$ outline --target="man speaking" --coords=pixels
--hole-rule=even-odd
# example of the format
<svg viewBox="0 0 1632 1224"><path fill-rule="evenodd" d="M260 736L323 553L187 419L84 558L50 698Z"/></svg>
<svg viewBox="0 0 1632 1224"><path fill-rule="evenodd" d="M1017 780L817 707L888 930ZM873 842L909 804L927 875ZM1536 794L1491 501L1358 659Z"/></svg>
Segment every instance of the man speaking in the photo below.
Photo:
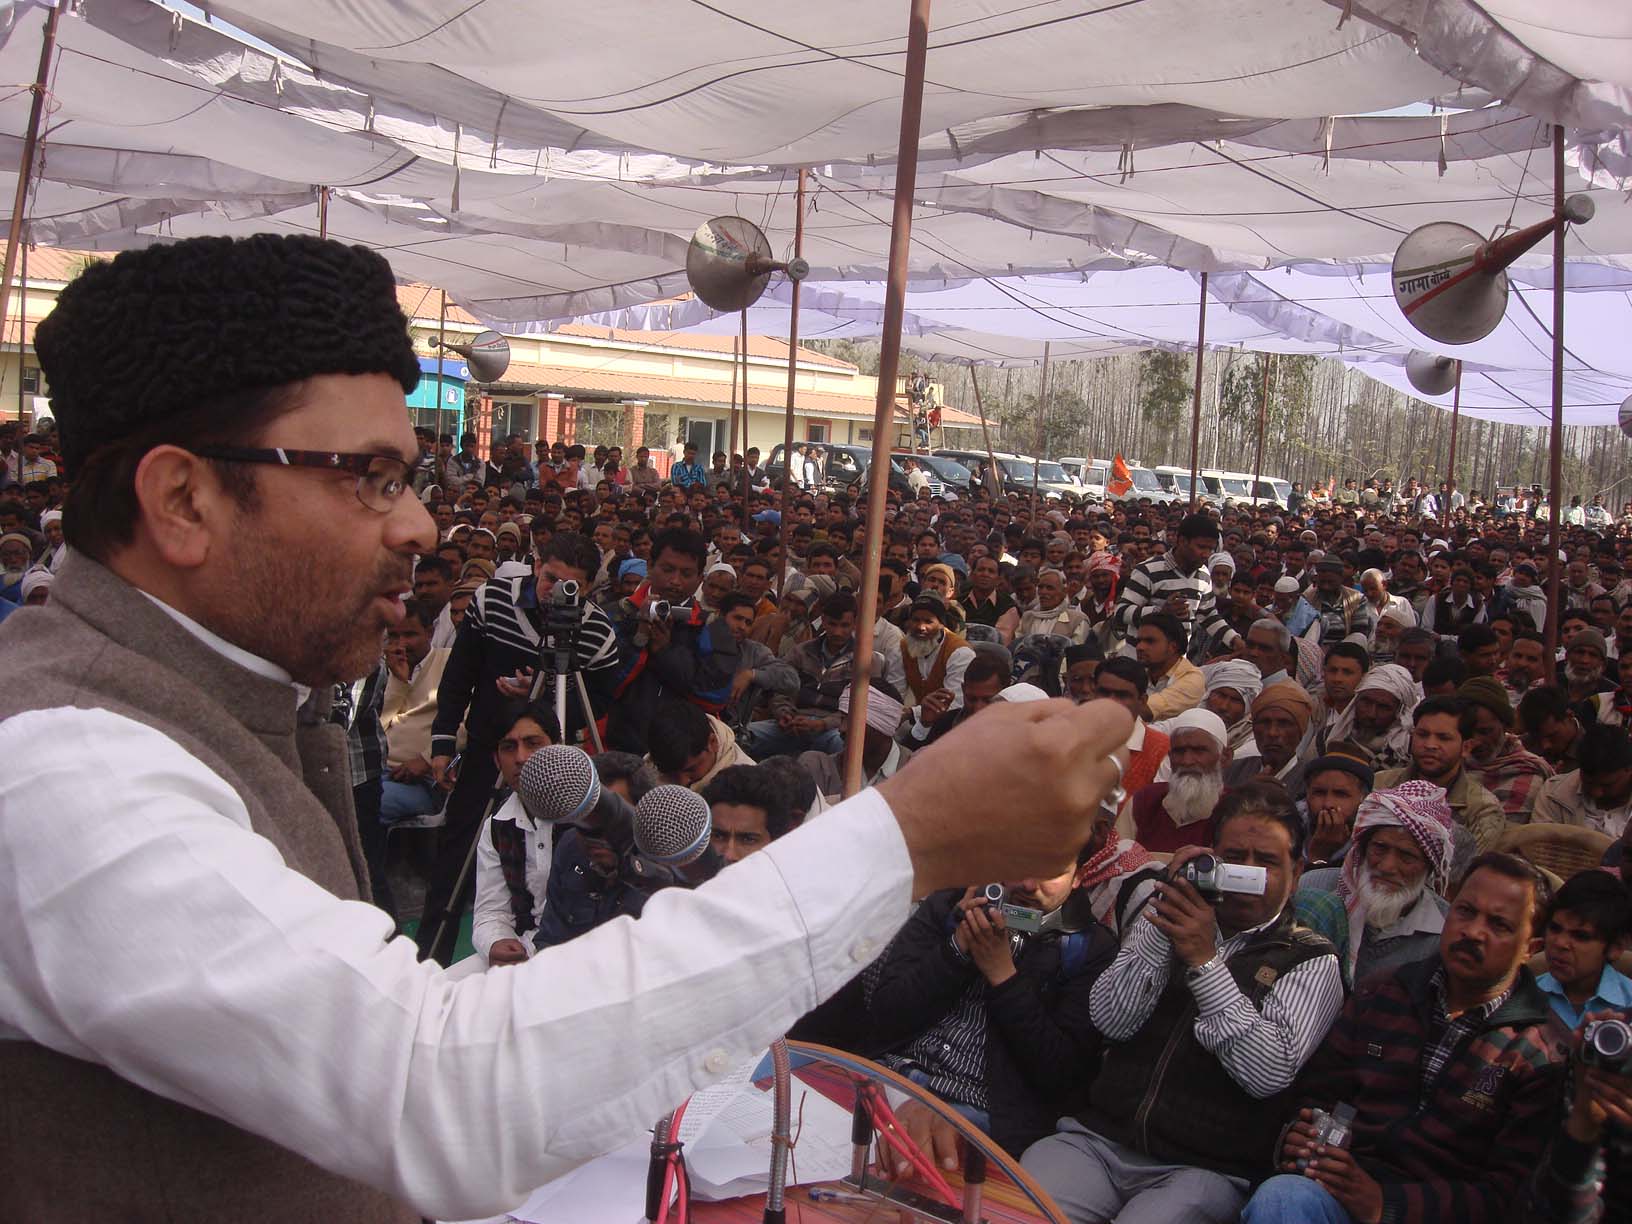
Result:
<svg viewBox="0 0 1632 1224"><path fill-rule="evenodd" d="M1051 877L1068 866L1117 770L1107 755L1129 735L1128 717L1114 706L1031 703L987 711L978 754L962 729L926 752L933 760L847 802L693 892L661 892L638 923L621 919L519 966L451 982L368 904L342 732L324 719L331 687L369 672L412 580L412 557L434 550L434 522L407 488L417 450L403 398L419 374L388 266L368 250L315 239L262 235L244 240L197 239L126 254L82 272L37 333L73 485L63 522L70 551L45 608L21 610L0 629L7 681L0 694L0 1125L0 1220L398 1221L488 1214L517 1205L533 1187L639 1134L653 1119L758 1050L873 959L906 917L911 898L973 879ZM970 796L1016 797L995 810Z"/></svg>

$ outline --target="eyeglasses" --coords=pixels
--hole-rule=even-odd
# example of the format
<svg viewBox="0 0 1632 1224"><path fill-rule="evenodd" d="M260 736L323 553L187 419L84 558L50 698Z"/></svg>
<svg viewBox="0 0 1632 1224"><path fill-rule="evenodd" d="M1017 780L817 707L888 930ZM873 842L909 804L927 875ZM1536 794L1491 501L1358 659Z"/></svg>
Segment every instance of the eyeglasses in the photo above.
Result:
<svg viewBox="0 0 1632 1224"><path fill-rule="evenodd" d="M389 513L408 486L409 465L400 458L386 455L265 448L215 446L198 449L195 453L202 457L231 462L254 463L343 472L357 476L356 495L365 508L378 513Z"/></svg>

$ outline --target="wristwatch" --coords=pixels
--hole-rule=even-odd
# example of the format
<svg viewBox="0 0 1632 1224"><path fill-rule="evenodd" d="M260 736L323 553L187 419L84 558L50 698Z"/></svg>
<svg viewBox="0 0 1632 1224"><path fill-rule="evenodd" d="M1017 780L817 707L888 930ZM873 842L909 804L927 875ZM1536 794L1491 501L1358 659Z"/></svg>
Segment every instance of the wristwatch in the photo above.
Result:
<svg viewBox="0 0 1632 1224"><path fill-rule="evenodd" d="M1185 973L1187 981L1193 981L1198 979L1204 974L1215 966L1221 966L1226 962L1222 951L1215 951L1214 956L1201 965L1185 969Z"/></svg>

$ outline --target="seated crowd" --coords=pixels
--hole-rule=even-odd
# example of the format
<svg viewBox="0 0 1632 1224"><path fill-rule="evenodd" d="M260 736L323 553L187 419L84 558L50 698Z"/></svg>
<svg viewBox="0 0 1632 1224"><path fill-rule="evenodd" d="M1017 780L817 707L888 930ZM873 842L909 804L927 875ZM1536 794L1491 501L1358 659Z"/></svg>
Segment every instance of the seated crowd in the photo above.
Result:
<svg viewBox="0 0 1632 1224"><path fill-rule="evenodd" d="M1632 1218L1632 1075L1626 1062L1582 1060L1585 1025L1631 1017L1632 898L1621 876L1632 816L1632 524L1569 525L1558 554L1537 519L1471 499L1442 521L1372 480L1356 499L1188 511L1132 501L1034 507L1024 495L888 498L874 624L863 623L864 507L825 491L811 468L789 501L772 490L756 449L702 466L691 446L661 474L648 451L496 438L481 460L474 439L423 432L414 485L442 532L372 675L335 695L334 716L349 736L358 823L378 905L392 910L389 830L436 829L417 936L422 954L448 964L467 908L475 953L489 966L511 965L620 916L639 919L646 897L614 844L532 819L516 788L529 757L554 743L591 746L602 787L634 805L659 785L689 787L709 806L712 867L727 867L820 813L844 793L851 697L867 692L859 755L864 786L914 766L914 753L997 702L1110 699L1136 716L1122 779L1068 872L1049 880L980 881L926 897L887 949L797 1031L874 1057L941 1098L1017 1157L1072 1221L1579 1221ZM0 616L51 599L65 481L51 435L0 432ZM1552 567L1561 567L1561 607L1543 595Z"/></svg>

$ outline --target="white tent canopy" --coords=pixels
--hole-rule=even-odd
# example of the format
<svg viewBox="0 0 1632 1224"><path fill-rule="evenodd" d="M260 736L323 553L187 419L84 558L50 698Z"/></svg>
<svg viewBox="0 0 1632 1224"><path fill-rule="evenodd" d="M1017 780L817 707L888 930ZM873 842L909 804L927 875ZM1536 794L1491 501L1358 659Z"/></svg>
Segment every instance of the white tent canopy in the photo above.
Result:
<svg viewBox="0 0 1632 1224"><path fill-rule="evenodd" d="M1632 226L1625 176L1632 168L1632 16L1595 0L1408 0L1318 6L1303 0L1144 0L1139 4L936 0L909 271L908 345L927 354L981 362L1034 361L1046 340L1060 357L1194 344L1197 272L1210 272L1209 343L1340 356L1397 385L1404 352L1425 346L1387 298L1386 265L1403 234L1428 220L1455 219L1488 233L1548 215L1552 190L1547 122L1568 124L1568 190L1592 194L1599 216L1570 235L1568 422L1609 421L1632 375L1614 337L1627 335ZM732 212L754 220L786 251L794 220L793 166L810 168L803 335L875 335L879 326L906 24L904 4L610 0L571 11L512 0L285 0L261 13L216 3L211 10L281 52L276 55L146 0L98 0L61 20L42 159L27 211L33 241L110 250L201 233L316 232L319 188L329 188L328 233L381 250L403 278L437 283L480 318L512 330L585 315L626 325L734 330L682 295L685 242L701 220ZM1547 401L1544 251L1515 274L1525 285L1496 334L1466 351L1465 408L1533 424ZM0 56L8 80L33 79L45 11L37 0L15 6ZM17 168L30 97L21 90L0 102L1 167ZM753 313L754 331L785 332L785 285ZM1358 116L1433 97L1473 108L1455 113Z"/></svg>

